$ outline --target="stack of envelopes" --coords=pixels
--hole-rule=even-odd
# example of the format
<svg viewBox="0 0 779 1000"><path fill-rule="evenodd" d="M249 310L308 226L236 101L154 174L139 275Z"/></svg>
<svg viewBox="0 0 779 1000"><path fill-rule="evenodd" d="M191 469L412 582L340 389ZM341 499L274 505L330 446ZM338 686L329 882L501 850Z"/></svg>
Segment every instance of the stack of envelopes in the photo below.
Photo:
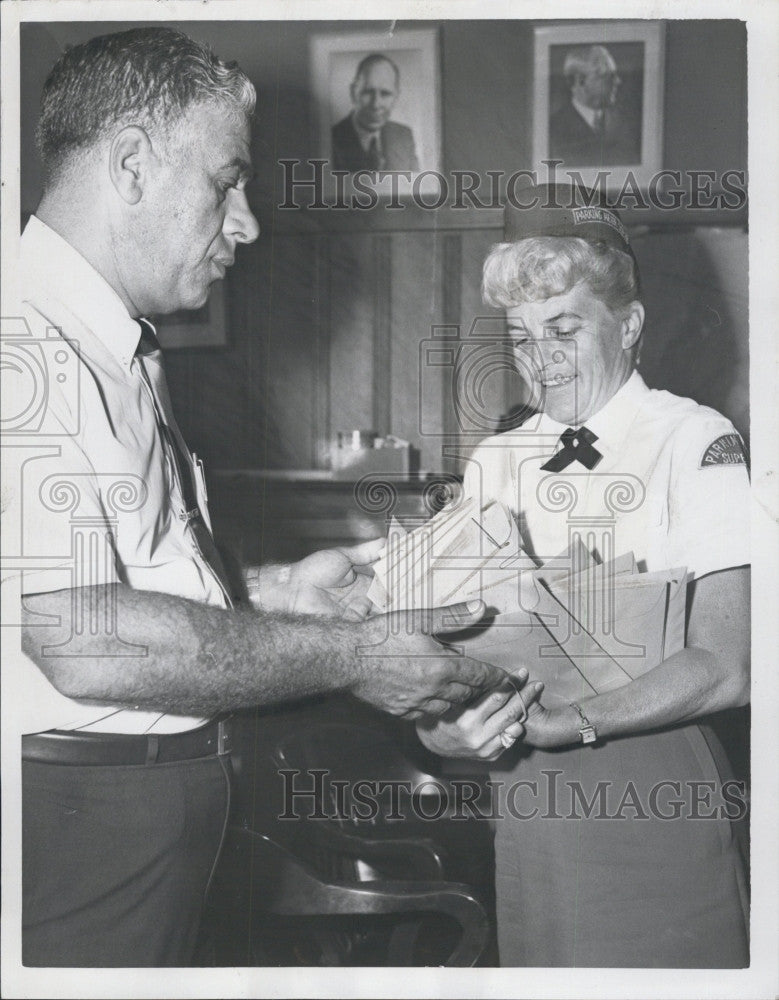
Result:
<svg viewBox="0 0 779 1000"><path fill-rule="evenodd" d="M380 611L433 608L481 597L489 608L484 624L457 634L455 643L471 657L499 665L513 674L526 665L533 679L544 681L547 696L568 701L621 687L684 647L687 571L685 567L649 573L638 573L633 553L626 553L604 562L597 562L576 535L567 551L540 566L522 551L517 524L506 506L495 501L480 507L474 499L467 499L441 513L411 533L393 523L383 558L377 564L369 595Z"/></svg>
<svg viewBox="0 0 779 1000"><path fill-rule="evenodd" d="M368 595L379 610L384 612L445 606L471 599L483 599L495 607L514 607L517 599L515 591L521 571L535 569L535 563L522 552L517 524L506 506L496 500L481 506L473 499L465 499L458 504L450 506L412 532L407 532L395 521L391 524L384 556L374 567L374 579Z"/></svg>

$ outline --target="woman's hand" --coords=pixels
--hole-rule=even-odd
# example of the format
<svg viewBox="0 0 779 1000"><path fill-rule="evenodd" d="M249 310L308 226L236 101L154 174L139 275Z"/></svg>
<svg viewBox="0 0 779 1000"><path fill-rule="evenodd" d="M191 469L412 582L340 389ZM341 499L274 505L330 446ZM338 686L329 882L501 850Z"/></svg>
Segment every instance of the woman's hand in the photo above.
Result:
<svg viewBox="0 0 779 1000"><path fill-rule="evenodd" d="M524 724L525 732L524 740L528 745L539 748L553 748L580 742L579 731L582 724L579 715L573 707L567 706L548 710L537 700L528 706L528 714Z"/></svg>
<svg viewBox="0 0 779 1000"><path fill-rule="evenodd" d="M473 758L490 761L496 759L525 733L523 723L529 708L540 695L544 685L539 682L528 684L528 671L522 667L518 674L463 708L452 709L440 718L419 720L416 725L420 741L439 756Z"/></svg>

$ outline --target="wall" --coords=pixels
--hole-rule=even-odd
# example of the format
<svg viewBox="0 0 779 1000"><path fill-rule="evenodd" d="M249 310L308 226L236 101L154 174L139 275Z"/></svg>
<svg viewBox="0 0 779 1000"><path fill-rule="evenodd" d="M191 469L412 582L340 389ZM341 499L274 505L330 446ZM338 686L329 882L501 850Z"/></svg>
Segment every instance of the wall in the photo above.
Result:
<svg viewBox="0 0 779 1000"><path fill-rule="evenodd" d="M440 27L443 159L445 170L508 171L531 167L531 108L534 25L533 21L452 21L438 22L397 22L396 29L424 24ZM746 30L742 22L731 20L668 21L666 33L664 162L671 169L746 169ZM254 196L266 223L270 224L273 186L280 180L273 162L283 157L310 157L316 128L310 92L308 57L309 36L316 33L389 28L389 22L286 22L190 22L185 28L193 37L209 42L219 54L238 61L258 87L258 124L254 149L258 175ZM54 23L22 26L22 159L22 210L33 211L40 192L40 175L31 139L41 88L51 64L64 47L100 33L130 27L122 23Z"/></svg>
<svg viewBox="0 0 779 1000"><path fill-rule="evenodd" d="M253 152L259 173L251 197L264 231L258 243L242 251L227 281L230 340L228 349L170 352L170 385L185 436L213 468L314 468L326 466L327 444L338 431L361 426L411 439L420 450L423 467L439 469L457 465L442 453L442 445L457 446L462 436L447 368L420 367L420 353L433 328L446 325L466 330L487 313L477 295L480 266L487 247L500 237L500 213L486 212L324 213L278 212L281 157L305 159L315 153L315 127L308 72L308 39L313 32L377 29L378 23L265 22L260 23L190 23L188 32L210 42L221 55L237 59L259 87L258 123ZM649 323L642 365L648 381L716 405L747 432L747 238L740 227L689 227L687 216L636 229L635 246L644 274ZM524 21L440 22L443 163L445 170L507 171L530 167L533 22ZM664 161L669 168L719 170L746 168L746 36L737 21L672 21L667 24ZM40 175L32 144L35 110L46 70L64 45L123 25L48 24L23 27L22 210L32 212L40 194ZM473 428L480 435L521 396L522 388L503 372L492 372L484 383L485 426Z"/></svg>

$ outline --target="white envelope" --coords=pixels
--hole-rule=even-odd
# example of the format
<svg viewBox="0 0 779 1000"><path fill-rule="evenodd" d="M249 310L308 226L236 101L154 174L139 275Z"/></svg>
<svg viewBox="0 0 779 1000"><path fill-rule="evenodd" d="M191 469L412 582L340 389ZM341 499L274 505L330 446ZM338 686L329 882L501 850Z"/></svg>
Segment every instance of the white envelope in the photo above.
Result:
<svg viewBox="0 0 779 1000"><path fill-rule="evenodd" d="M481 507L470 497L455 507L447 508L420 528L403 536L397 533L389 539L385 555L374 565L374 581L368 594L380 610L420 609L447 605L483 595L491 605L502 608L518 606L519 571L536 565L522 552L517 524L506 506L494 500Z"/></svg>

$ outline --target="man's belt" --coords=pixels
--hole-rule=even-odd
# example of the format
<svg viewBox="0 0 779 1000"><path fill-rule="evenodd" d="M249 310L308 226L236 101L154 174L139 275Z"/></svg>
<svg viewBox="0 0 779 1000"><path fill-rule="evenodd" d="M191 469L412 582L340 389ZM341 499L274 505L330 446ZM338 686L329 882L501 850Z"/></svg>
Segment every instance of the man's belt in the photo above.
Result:
<svg viewBox="0 0 779 1000"><path fill-rule="evenodd" d="M210 722L196 729L177 733L153 734L123 734L82 731L53 730L22 736L22 759L26 761L74 766L131 765L147 765L199 759L229 753L230 747L229 718Z"/></svg>

